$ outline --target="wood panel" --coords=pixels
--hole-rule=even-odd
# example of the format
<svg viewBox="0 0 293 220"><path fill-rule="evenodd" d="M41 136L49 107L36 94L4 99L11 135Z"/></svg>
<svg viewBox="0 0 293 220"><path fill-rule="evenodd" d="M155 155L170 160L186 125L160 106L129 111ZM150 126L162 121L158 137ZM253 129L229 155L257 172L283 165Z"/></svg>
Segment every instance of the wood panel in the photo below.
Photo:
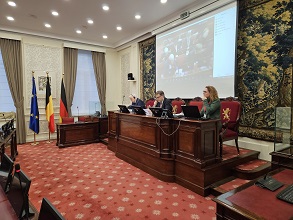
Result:
<svg viewBox="0 0 293 220"><path fill-rule="evenodd" d="M116 156L124 160L164 181L176 182L196 192L201 195L208 193L210 183L205 183L205 178L206 172L204 168L209 165L219 163L218 134L218 124L219 120L198 121L179 119L164 119L147 116L143 116L116 112L109 112L109 141L108 148L112 150L115 149Z"/></svg>
<svg viewBox="0 0 293 220"><path fill-rule="evenodd" d="M57 124L57 141L56 145L59 147L65 147L83 144L93 143L95 142L99 142L99 122L84 122L84 123L62 124Z"/></svg>

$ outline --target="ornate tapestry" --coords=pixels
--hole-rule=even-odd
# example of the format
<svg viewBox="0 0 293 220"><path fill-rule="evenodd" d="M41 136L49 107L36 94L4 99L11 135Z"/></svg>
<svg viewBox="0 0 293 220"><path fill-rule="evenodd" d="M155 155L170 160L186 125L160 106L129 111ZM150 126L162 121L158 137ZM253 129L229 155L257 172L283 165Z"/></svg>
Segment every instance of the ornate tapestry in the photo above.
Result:
<svg viewBox="0 0 293 220"><path fill-rule="evenodd" d="M141 91L142 96L141 96L143 100L147 100L154 97L155 93L155 87L156 83L155 79L156 73L156 45L155 36L144 41L139 43L140 57L140 67Z"/></svg>
<svg viewBox="0 0 293 220"><path fill-rule="evenodd" d="M292 14L293 2L290 0L279 0L263 1L252 0L248 1L240 1L240 6L238 26L238 43L237 60L238 64L237 85L237 89L236 93L241 101L243 109L241 120L240 135L267 140L274 140L275 112L275 107L291 107L292 73L293 35L293 25ZM290 125L291 121L286 121Z"/></svg>

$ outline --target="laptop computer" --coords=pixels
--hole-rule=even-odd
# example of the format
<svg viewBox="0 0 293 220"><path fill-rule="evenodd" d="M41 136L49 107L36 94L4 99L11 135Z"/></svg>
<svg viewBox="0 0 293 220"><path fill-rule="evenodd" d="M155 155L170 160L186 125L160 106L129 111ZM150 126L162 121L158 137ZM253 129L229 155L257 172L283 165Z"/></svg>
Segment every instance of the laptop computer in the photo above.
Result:
<svg viewBox="0 0 293 220"><path fill-rule="evenodd" d="M130 113L130 112L126 106L124 105L118 105L118 106L120 110L120 112L125 113Z"/></svg>
<svg viewBox="0 0 293 220"><path fill-rule="evenodd" d="M165 118L173 118L173 114L171 110L165 109L163 109L162 116L160 117Z"/></svg>
<svg viewBox="0 0 293 220"><path fill-rule="evenodd" d="M161 117L162 115L163 109L158 107L149 107L149 108L152 113L154 117Z"/></svg>
<svg viewBox="0 0 293 220"><path fill-rule="evenodd" d="M181 108L182 106L182 110L185 118L198 119L200 119L201 118L200 113L198 107L199 106L188 106L182 105Z"/></svg>
<svg viewBox="0 0 293 220"><path fill-rule="evenodd" d="M133 111L135 114L142 115L146 115L146 113L142 107L141 106L137 106L133 105Z"/></svg>

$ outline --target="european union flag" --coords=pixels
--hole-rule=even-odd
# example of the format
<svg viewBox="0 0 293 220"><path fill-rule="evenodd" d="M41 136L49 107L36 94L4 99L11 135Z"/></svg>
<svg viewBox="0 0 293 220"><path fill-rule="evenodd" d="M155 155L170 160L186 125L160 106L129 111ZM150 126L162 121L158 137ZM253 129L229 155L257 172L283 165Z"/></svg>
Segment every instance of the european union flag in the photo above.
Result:
<svg viewBox="0 0 293 220"><path fill-rule="evenodd" d="M30 121L29 128L37 134L39 133L39 114L37 98L36 90L35 79L33 75L32 80L32 91L31 104Z"/></svg>

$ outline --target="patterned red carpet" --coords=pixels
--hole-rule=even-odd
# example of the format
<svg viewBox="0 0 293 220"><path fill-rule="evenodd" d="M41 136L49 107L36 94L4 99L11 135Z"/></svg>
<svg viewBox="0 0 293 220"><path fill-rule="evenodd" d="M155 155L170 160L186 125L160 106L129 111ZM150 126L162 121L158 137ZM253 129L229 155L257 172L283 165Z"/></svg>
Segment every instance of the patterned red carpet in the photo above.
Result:
<svg viewBox="0 0 293 220"><path fill-rule="evenodd" d="M268 163L268 161L257 159L259 160L256 160L250 161L244 164L242 164L238 166L237 165L237 169L249 171L250 170L252 170Z"/></svg>
<svg viewBox="0 0 293 220"><path fill-rule="evenodd" d="M216 219L215 212L215 203L211 200L212 196L206 197L202 197L191 191L177 184L163 182L155 178L133 166L119 159L101 143L78 146L60 149L53 143L41 142L39 145L33 146L29 144L19 145L18 150L19 154L15 162L20 163L21 168L32 180L29 197L32 204L39 210L42 198L46 197L50 200L66 219L93 219L97 220L104 219L108 220L137 219L160 219L164 220L175 219L181 220L194 219Z"/></svg>
<svg viewBox="0 0 293 220"><path fill-rule="evenodd" d="M223 184L220 186L218 187L224 191L228 192L229 191L239 187L240 186L246 183L250 182L250 180L246 180L237 178L235 179L234 179L224 184Z"/></svg>
<svg viewBox="0 0 293 220"><path fill-rule="evenodd" d="M236 147L233 146L223 145L223 151L222 160L227 160L232 158L237 157L237 151ZM251 152L251 150L247 149L240 148L239 151L240 151L239 155L245 154Z"/></svg>

